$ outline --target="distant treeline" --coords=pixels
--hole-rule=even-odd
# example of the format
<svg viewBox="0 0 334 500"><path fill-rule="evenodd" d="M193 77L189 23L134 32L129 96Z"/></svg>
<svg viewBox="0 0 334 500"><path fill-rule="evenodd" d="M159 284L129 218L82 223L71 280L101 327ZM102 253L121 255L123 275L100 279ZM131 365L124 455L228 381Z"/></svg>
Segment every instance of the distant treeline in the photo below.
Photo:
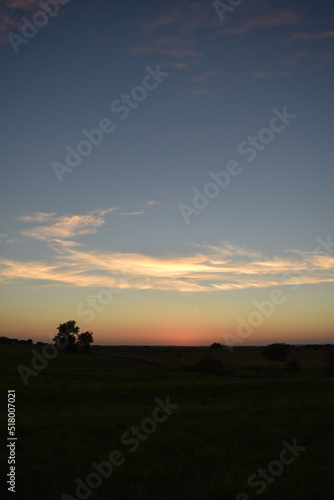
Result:
<svg viewBox="0 0 334 500"><path fill-rule="evenodd" d="M111 348L114 350L145 350L149 349L153 351L178 350L199 350L212 348L215 349L227 349L226 345L215 342L209 346L160 346L126 345L97 345L96 348ZM332 349L334 345L328 343L326 344L289 345L290 350L303 350L307 349L314 350L325 350ZM0 338L0 345L33 345L33 339L24 340L14 339L2 336ZM243 346L234 346L234 349L239 350L262 350L264 346L245 345ZM35 345L46 345L47 343L39 341Z"/></svg>
<svg viewBox="0 0 334 500"><path fill-rule="evenodd" d="M32 345L33 343L32 339L24 340L13 339L2 336L1 338L0 336L0 345L5 345L3 344L10 345Z"/></svg>
<svg viewBox="0 0 334 500"><path fill-rule="evenodd" d="M102 349L106 348L111 349L117 351L122 351L126 350L131 351L145 350L158 351L201 351L205 349L229 349L226 345L215 342L209 346L177 346L169 345L171 346L137 345L95 345L95 349ZM334 344L310 344L304 345L300 344L296 345L289 345L290 350L304 350L308 349L313 350L326 350L334 348ZM233 346L234 350L243 350L247 351L252 350L257 351L255 350L261 351L266 346L242 345Z"/></svg>
<svg viewBox="0 0 334 500"><path fill-rule="evenodd" d="M322 350L326 350L330 348L333 348L333 344L308 344L310 345L300 346L293 346L296 348L303 349L301 348L307 349Z"/></svg>
<svg viewBox="0 0 334 500"><path fill-rule="evenodd" d="M287 346L291 350L304 350L308 349L313 350L326 350L330 349L334 347L334 345L329 343L325 344L304 344L306 345L300 344L281 344ZM262 350L264 346L254 346L250 345L238 346L232 346L236 350ZM229 348L226 345L215 342L215 343L211 344L210 348L214 349Z"/></svg>

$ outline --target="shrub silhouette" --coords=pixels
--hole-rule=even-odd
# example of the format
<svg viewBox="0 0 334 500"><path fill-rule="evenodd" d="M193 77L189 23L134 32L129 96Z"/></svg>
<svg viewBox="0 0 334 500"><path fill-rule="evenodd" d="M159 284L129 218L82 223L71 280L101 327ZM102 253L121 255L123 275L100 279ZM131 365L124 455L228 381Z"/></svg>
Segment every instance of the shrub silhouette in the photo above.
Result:
<svg viewBox="0 0 334 500"><path fill-rule="evenodd" d="M274 343L267 346L263 349L262 354L263 356L267 357L268 360L275 361L286 361L287 355L289 352L291 348L291 346L287 344L283 343Z"/></svg>
<svg viewBox="0 0 334 500"><path fill-rule="evenodd" d="M210 345L212 346L209 346L213 349L218 349L222 348L222 347L221 343L218 343L216 342Z"/></svg>

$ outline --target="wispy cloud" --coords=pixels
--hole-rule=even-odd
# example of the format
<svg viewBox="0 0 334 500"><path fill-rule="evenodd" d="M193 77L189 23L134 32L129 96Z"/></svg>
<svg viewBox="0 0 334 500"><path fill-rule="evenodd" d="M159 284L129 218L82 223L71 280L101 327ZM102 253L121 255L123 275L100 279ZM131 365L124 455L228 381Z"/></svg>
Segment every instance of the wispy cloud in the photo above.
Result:
<svg viewBox="0 0 334 500"><path fill-rule="evenodd" d="M34 212L34 213L26 215L22 215L16 218L18 220L26 222L44 222L49 221L55 218L57 214L56 212L46 213L38 212Z"/></svg>
<svg viewBox="0 0 334 500"><path fill-rule="evenodd" d="M146 206L150 206L159 205L159 202L154 200L150 200L146 202L145 203Z"/></svg>
<svg viewBox="0 0 334 500"><path fill-rule="evenodd" d="M211 28L221 26L220 20L214 15L214 11L211 4L209 4L209 9L207 2L203 1L189 3L185 2L169 9L165 13L155 17L146 22L141 24L142 32L142 36L148 36L157 32L169 33L173 30L184 35L189 35L201 28Z"/></svg>
<svg viewBox="0 0 334 500"><path fill-rule="evenodd" d="M225 243L220 246L194 244L201 251L188 255L153 256L136 253L126 253L114 252L108 253L87 251L83 246L77 247L75 243L62 240L54 241L49 246L54 253L47 262L33 261L26 262L4 259L0 260L2 268L1 279L4 284L19 280L43 280L47 284L69 285L83 287L94 287L115 286L123 289L144 290L152 289L180 292L211 292L223 290L270 287L285 284L284 273L291 273L289 284L300 282L310 284L334 281L334 257L321 252L283 252L282 256L267 257L256 251L238 247ZM120 275L125 278L121 281L116 277Z"/></svg>
<svg viewBox="0 0 334 500"><path fill-rule="evenodd" d="M321 32L300 32L294 33L285 39L286 44L289 44L301 42L306 42L303 46L302 44L303 49L295 52L278 61L282 66L293 67L298 65L302 62L307 62L310 68L326 66L334 61L334 47L333 43L334 37L334 30L328 30ZM326 43L317 44L319 41L326 42ZM315 42L313 43L307 43L309 42Z"/></svg>
<svg viewBox="0 0 334 500"><path fill-rule="evenodd" d="M179 69L185 69L189 67L191 65L179 62L168 62L167 65L171 67L173 67Z"/></svg>
<svg viewBox="0 0 334 500"><path fill-rule="evenodd" d="M226 36L237 36L244 35L253 30L262 30L285 26L302 24L303 20L302 16L297 10L280 8L272 8L268 11L264 11L263 7L261 10L257 9L253 9L246 12L242 17L240 15L236 20L235 16L230 16L226 24L222 29L220 33Z"/></svg>
<svg viewBox="0 0 334 500"><path fill-rule="evenodd" d="M123 212L118 215L126 216L129 216L140 215L144 213L143 211L138 211L136 212Z"/></svg>
<svg viewBox="0 0 334 500"><path fill-rule="evenodd" d="M144 22L141 26L144 33L147 34L157 31L159 31L163 28L167 27L168 28L173 25L180 23L182 16L181 11L181 7L173 7L170 11L163 14L154 18L148 22Z"/></svg>
<svg viewBox="0 0 334 500"><path fill-rule="evenodd" d="M177 68L183 69L201 61L205 47L211 42L218 38L245 35L255 30L268 30L276 27L293 26L303 24L304 20L301 7L291 8L275 8L262 2L255 2L249 6L245 1L238 9L238 15L227 16L223 24L214 11L212 4L201 0L197 2L183 2L176 7L166 9L165 13L139 24L139 31L136 44L130 48L132 55L151 55L155 54L166 57L165 64L173 65ZM205 80L196 80L200 82Z"/></svg>
<svg viewBox="0 0 334 500"><path fill-rule="evenodd" d="M37 0L5 0L2 2L3 6L13 10L15 9L26 10L36 9L41 6L39 6L39 1Z"/></svg>
<svg viewBox="0 0 334 500"><path fill-rule="evenodd" d="M246 257L251 259L254 258L261 258L264 256L261 252L243 247L238 247L228 242L224 242L219 246L206 243L199 244L191 242L187 244L196 248L200 248L215 255L218 255L226 257L236 257L234 256L242 257Z"/></svg>
<svg viewBox="0 0 334 500"><path fill-rule="evenodd" d="M300 61L310 60L314 57L309 51L303 50L301 50L293 53L279 60L278 59L278 63L284 66L289 67L293 67L300 63Z"/></svg>
<svg viewBox="0 0 334 500"><path fill-rule="evenodd" d="M316 33L298 32L291 35L287 40L288 42L295 41L315 40L334 39L334 30L329 30L331 31L327 31L320 33Z"/></svg>
<svg viewBox="0 0 334 500"><path fill-rule="evenodd" d="M284 78L290 76L290 72L288 71L269 72L267 71L255 71L250 74L250 77L254 79L269 78Z"/></svg>
<svg viewBox="0 0 334 500"><path fill-rule="evenodd" d="M49 225L40 225L22 231L22 234L27 237L34 239L50 241L78 236L82 235L95 233L99 227L105 223L105 215L115 210L115 208L108 208L108 209L93 211L87 214L81 215L58 216L54 213L35 213L18 217L19 220L26 222L49 222Z"/></svg>
<svg viewBox="0 0 334 500"><path fill-rule="evenodd" d="M130 52L134 55L147 55L154 54L165 55L170 57L174 59L189 58L196 58L200 56L201 52L194 49L194 40L190 39L181 39L181 40L177 37L165 37L163 38L158 38L152 41L152 40L147 41L132 47Z"/></svg>
<svg viewBox="0 0 334 500"><path fill-rule="evenodd" d="M310 68L315 67L320 67L332 63L334 60L334 48L331 50L325 49L320 51L306 50L301 50L293 53L277 61L281 65L285 67L290 68L298 66L301 62L307 62Z"/></svg>
<svg viewBox="0 0 334 500"><path fill-rule="evenodd" d="M191 81L199 83L206 83L211 79L217 76L217 73L215 72L206 72L205 74L193 76L191 79Z"/></svg>
<svg viewBox="0 0 334 500"><path fill-rule="evenodd" d="M41 10L40 0L2 0L0 4L0 44L9 43L7 36L12 30L16 31L20 30L23 25L22 18L25 14L28 14L32 11L36 11ZM56 16L62 15L61 8ZM60 6L63 10L65 6Z"/></svg>
<svg viewBox="0 0 334 500"><path fill-rule="evenodd" d="M140 31L137 44L131 48L132 55L144 55L157 54L169 57L172 61L166 63L174 66L179 69L183 69L199 62L202 56L202 47L199 46L197 34L198 30L205 29L210 30L221 27L219 19L215 16L212 6L208 6L207 2L201 1L197 2L184 2L177 6L166 10L166 12L147 21L140 24Z"/></svg>
<svg viewBox="0 0 334 500"><path fill-rule="evenodd" d="M210 93L211 92L207 89L196 89L191 92L195 95L206 95Z"/></svg>
<svg viewBox="0 0 334 500"><path fill-rule="evenodd" d="M4 5L0 5L0 44L1 44L9 43L7 36L6 36L11 30L16 29L20 26L20 21L14 17L10 11Z"/></svg>

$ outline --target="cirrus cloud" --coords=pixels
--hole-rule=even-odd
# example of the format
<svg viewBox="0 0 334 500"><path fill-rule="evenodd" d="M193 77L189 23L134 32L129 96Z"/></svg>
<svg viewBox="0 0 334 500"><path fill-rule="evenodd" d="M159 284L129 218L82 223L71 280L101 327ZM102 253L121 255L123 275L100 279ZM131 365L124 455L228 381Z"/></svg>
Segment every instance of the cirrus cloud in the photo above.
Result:
<svg viewBox="0 0 334 500"><path fill-rule="evenodd" d="M1 281L5 284L27 280L38 282L42 280L47 286L51 284L84 287L101 287L114 286L121 289L140 290L155 290L181 292L211 292L252 288L262 288L294 283L313 284L327 282L334 282L334 257L324 252L287 251L278 256L267 257L259 252L225 243L219 246L193 244L201 251L188 255L155 256L136 253L87 251L83 245L77 246L75 242L56 238L48 247L54 252L47 261L15 261L11 259L0 259L1 270ZM125 278L120 281L119 276Z"/></svg>
<svg viewBox="0 0 334 500"><path fill-rule="evenodd" d="M27 237L35 239L51 241L57 239L69 238L82 235L96 233L97 229L105 223L105 215L115 210L115 208L111 208L107 209L94 211L83 215L75 215L59 216L55 213L44 213L36 212L32 214L18 217L18 220L26 222L49 222L49 225L41 225L28 229L22 231L22 234Z"/></svg>

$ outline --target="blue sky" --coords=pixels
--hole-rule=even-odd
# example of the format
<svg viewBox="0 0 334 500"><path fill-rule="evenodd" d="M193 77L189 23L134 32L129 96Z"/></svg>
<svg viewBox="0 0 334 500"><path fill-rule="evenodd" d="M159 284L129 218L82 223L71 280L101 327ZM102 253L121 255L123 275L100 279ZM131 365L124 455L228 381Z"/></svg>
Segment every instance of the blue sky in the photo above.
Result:
<svg viewBox="0 0 334 500"><path fill-rule="evenodd" d="M96 297L111 281L118 293L89 324L98 341L108 343L204 343L217 340L225 328L235 329L237 317L252 310L254 299L267 296L273 286L283 285L283 272L303 272L303 285L247 342L255 343L278 338L301 341L309 320L302 313L306 306L316 323L305 334L308 339L327 341L331 338L333 324L330 312L333 305L333 250L315 247L333 233L333 165L332 140L334 37L333 24L334 10L330 2L263 1L243 2L220 18L212 2L130 2L112 5L107 1L71 1L48 5L58 13L52 19L35 0L6 0L0 8L1 169L2 173L0 237L2 302L5 318L0 334L43 339L46 331L73 317L86 328L85 318L78 316L78 307L89 297ZM230 175L229 183L197 210L193 199L198 190L203 195L212 173L226 171L229 162L238 162L239 174ZM98 128L102 122L109 131L94 137L101 145L88 145L88 153L74 169L66 162L67 146L76 152L86 132ZM240 153L252 141L256 140L256 158ZM294 117L277 123L271 129L272 118L285 112ZM34 32L24 31L28 22L46 24ZM126 284L113 282L116 273L124 273ZM158 318L166 314L169 318L161 333ZM188 312L201 310L201 322ZM53 167L55 162L65 165L66 172ZM186 221L183 214L186 207L193 212ZM133 311L134 324L123 310ZM129 111L115 112L120 105L126 106ZM38 318L43 303L43 318Z"/></svg>

